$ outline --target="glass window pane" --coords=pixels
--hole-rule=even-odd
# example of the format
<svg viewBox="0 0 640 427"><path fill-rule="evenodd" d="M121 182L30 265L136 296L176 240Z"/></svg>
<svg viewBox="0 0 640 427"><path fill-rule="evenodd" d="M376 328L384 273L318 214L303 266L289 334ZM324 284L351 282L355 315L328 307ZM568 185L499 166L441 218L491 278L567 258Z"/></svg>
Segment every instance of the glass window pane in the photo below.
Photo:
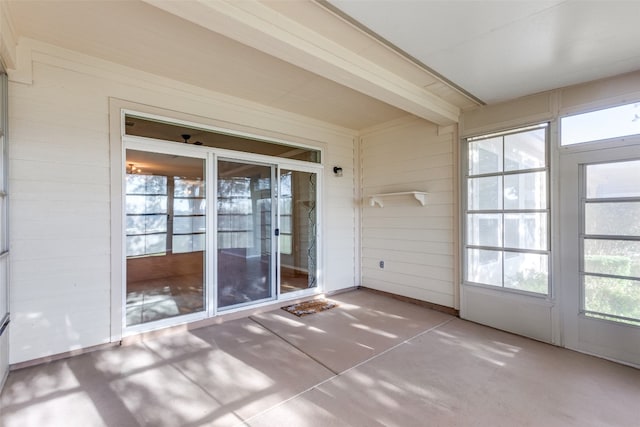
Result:
<svg viewBox="0 0 640 427"><path fill-rule="evenodd" d="M193 248L192 241L192 235L173 235L172 248L173 253L185 253L193 251L192 246Z"/></svg>
<svg viewBox="0 0 640 427"><path fill-rule="evenodd" d="M167 215L146 215L145 218L145 233L166 233L167 229Z"/></svg>
<svg viewBox="0 0 640 427"><path fill-rule="evenodd" d="M166 234L162 234L154 234L146 235L146 243L145 241L146 249L146 254L165 253L166 251Z"/></svg>
<svg viewBox="0 0 640 427"><path fill-rule="evenodd" d="M472 178L468 179L468 210L493 210L502 209L502 176L490 176L492 177Z"/></svg>
<svg viewBox="0 0 640 427"><path fill-rule="evenodd" d="M621 106L565 117L561 119L561 145L566 146L585 142L601 140L631 135L640 134L640 120L636 120L640 115L640 103L634 103Z"/></svg>
<svg viewBox="0 0 640 427"><path fill-rule="evenodd" d="M126 241L126 253L127 257L134 256L145 255L145 239L143 234L139 236L127 236Z"/></svg>
<svg viewBox="0 0 640 427"><path fill-rule="evenodd" d="M496 251L477 249L467 249L467 280L471 282L497 286L502 286L502 251Z"/></svg>
<svg viewBox="0 0 640 427"><path fill-rule="evenodd" d="M141 196L145 198L145 213L167 213L167 196Z"/></svg>
<svg viewBox="0 0 640 427"><path fill-rule="evenodd" d="M640 202L613 202L611 203L586 203L585 208L585 233L593 235L640 236Z"/></svg>
<svg viewBox="0 0 640 427"><path fill-rule="evenodd" d="M586 275L584 279L585 310L606 314L631 318L636 319L640 319L640 281L601 277Z"/></svg>
<svg viewBox="0 0 640 427"><path fill-rule="evenodd" d="M145 234L145 215L127 215L126 220L126 235L134 235Z"/></svg>
<svg viewBox="0 0 640 427"><path fill-rule="evenodd" d="M192 225L192 217L174 217L173 230L174 234L189 234L193 232Z"/></svg>
<svg viewBox="0 0 640 427"><path fill-rule="evenodd" d="M205 250L206 238L205 240L206 235L204 233L202 234L196 234L192 235L192 242L193 246L192 250L195 252L196 251L203 251Z"/></svg>
<svg viewBox="0 0 640 427"><path fill-rule="evenodd" d="M204 216L197 216L192 218L193 228L193 232L205 232L206 230L206 217Z"/></svg>
<svg viewBox="0 0 640 427"><path fill-rule="evenodd" d="M128 174L126 176L126 194L146 194L146 175Z"/></svg>
<svg viewBox="0 0 640 427"><path fill-rule="evenodd" d="M511 171L527 169L542 168L546 166L546 128L542 128L504 136L504 171Z"/></svg>
<svg viewBox="0 0 640 427"><path fill-rule="evenodd" d="M620 162L601 164L587 165L587 198L611 198L634 197L640 197L640 185L638 185L640 170L640 161L629 161L625 162Z"/></svg>
<svg viewBox="0 0 640 427"><path fill-rule="evenodd" d="M504 287L543 294L548 294L548 255L541 254L518 253L505 251L504 256Z"/></svg>
<svg viewBox="0 0 640 427"><path fill-rule="evenodd" d="M532 173L527 173L504 176L504 209L512 209L516 210L529 209L547 209L547 181L545 172L534 172Z"/></svg>
<svg viewBox="0 0 640 427"><path fill-rule="evenodd" d="M469 175L475 175L488 173L503 172L503 137L498 137L469 142Z"/></svg>
<svg viewBox="0 0 640 427"><path fill-rule="evenodd" d="M504 246L510 248L519 249L542 250L547 250L547 213L524 213L520 214L504 214Z"/></svg>
<svg viewBox="0 0 640 427"><path fill-rule="evenodd" d="M291 217L290 215L284 216L286 215L281 215L280 218L280 232L283 233L287 234L291 234Z"/></svg>
<svg viewBox="0 0 640 427"><path fill-rule="evenodd" d="M469 214L467 217L467 242L469 245L482 246L489 246L502 247L502 214Z"/></svg>
<svg viewBox="0 0 640 427"><path fill-rule="evenodd" d="M180 178L175 178L174 183L174 196L179 197L192 198L205 197L204 188L204 181L195 179L195 180Z"/></svg>
<svg viewBox="0 0 640 427"><path fill-rule="evenodd" d="M588 273L596 273L623 276L631 276L640 278L640 242L636 241L612 240L590 239L584 239L584 270Z"/></svg>

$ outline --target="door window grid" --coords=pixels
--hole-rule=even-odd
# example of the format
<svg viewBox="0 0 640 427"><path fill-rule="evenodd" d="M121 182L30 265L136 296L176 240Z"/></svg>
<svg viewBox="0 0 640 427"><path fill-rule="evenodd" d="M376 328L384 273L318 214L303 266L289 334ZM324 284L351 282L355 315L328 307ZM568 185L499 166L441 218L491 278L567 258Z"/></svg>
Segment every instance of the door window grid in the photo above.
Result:
<svg viewBox="0 0 640 427"><path fill-rule="evenodd" d="M465 235L465 282L545 295L549 293L549 257L550 251L549 234L548 177L548 138L547 123L536 126L520 129L507 133L486 135L466 140L467 156Z"/></svg>
<svg viewBox="0 0 640 427"><path fill-rule="evenodd" d="M581 295L581 312L587 316L640 326L640 190L633 178L640 167L640 160L632 161L584 165L582 175L583 179L581 203L582 228L580 246L582 254L580 271Z"/></svg>

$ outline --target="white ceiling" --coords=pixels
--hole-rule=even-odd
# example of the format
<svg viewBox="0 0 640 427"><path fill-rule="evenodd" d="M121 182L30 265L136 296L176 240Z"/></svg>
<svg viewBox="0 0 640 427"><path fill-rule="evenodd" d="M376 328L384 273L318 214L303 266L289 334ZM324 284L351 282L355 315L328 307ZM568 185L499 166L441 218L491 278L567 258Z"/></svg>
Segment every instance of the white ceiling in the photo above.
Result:
<svg viewBox="0 0 640 427"><path fill-rule="evenodd" d="M620 74L640 69L640 1L631 0L581 1L480 1L386 0L329 0L330 4L481 100L489 104L547 90Z"/></svg>
<svg viewBox="0 0 640 427"><path fill-rule="evenodd" d="M76 1L48 0L1 0L7 7L16 40L27 37L214 91L223 93L356 130L404 117L409 113L445 126L457 122L460 112L478 106L479 99L489 104L533 93L640 69L640 1L481 1L379 0L252 0L179 0L94 0ZM399 48L410 56L397 53ZM398 47L390 50L388 42Z"/></svg>

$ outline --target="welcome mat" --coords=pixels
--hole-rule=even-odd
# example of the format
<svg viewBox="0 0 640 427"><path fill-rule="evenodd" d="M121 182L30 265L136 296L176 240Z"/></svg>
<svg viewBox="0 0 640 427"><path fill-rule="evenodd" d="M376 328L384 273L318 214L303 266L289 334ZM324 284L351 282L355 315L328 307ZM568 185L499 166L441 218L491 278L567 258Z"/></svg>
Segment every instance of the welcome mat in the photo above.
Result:
<svg viewBox="0 0 640 427"><path fill-rule="evenodd" d="M295 315L300 317L331 309L339 305L326 299L317 299L313 300L291 305L282 307L282 309Z"/></svg>

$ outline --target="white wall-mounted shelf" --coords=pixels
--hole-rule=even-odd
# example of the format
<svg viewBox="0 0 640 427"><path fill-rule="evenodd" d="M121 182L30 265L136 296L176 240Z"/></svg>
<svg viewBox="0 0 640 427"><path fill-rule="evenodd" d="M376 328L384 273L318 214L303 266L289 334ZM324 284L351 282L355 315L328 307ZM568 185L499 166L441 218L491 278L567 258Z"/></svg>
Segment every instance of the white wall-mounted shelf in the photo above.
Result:
<svg viewBox="0 0 640 427"><path fill-rule="evenodd" d="M391 197L398 197L409 196L415 198L421 206L425 206L427 193L419 191L410 191L406 192L384 193L377 194L373 194L369 196L369 203L373 208L376 204L381 207L384 207L383 199Z"/></svg>

